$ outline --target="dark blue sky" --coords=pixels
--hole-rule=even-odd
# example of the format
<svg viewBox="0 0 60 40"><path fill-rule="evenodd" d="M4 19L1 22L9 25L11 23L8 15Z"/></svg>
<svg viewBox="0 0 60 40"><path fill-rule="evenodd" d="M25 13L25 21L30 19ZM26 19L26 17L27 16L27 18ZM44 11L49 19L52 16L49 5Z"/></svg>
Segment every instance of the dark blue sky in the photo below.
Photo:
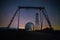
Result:
<svg viewBox="0 0 60 40"><path fill-rule="evenodd" d="M58 0L0 0L0 26L7 26L9 23L13 15L18 7L19 6L32 6L36 7L37 5L37 7L41 6L45 7L48 15L51 22L51 23L55 29L58 28L60 28L60 17L59 19L60 15L60 1ZM35 18L33 17L35 17L35 13L38 12L39 14L39 11L37 10L31 9L33 10L29 9L31 10L27 9L28 10L24 9L21 9L20 13L21 11L21 18L20 22L21 20L20 25L21 27L23 25L24 26L26 22L29 22L30 21L34 23ZM16 15L14 22L13 23L14 25L12 26L16 26L17 22L17 17ZM32 17L27 17L30 16ZM23 13L23 11L24 11L24 12ZM29 19L29 20L28 21L28 19Z"/></svg>

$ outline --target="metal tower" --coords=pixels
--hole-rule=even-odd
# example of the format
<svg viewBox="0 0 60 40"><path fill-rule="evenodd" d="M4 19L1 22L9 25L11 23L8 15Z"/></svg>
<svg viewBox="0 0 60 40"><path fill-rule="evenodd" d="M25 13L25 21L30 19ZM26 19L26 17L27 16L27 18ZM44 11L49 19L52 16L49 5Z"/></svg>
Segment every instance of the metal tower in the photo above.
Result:
<svg viewBox="0 0 60 40"><path fill-rule="evenodd" d="M35 23L35 27L38 28L39 26L39 15L40 14L36 13Z"/></svg>

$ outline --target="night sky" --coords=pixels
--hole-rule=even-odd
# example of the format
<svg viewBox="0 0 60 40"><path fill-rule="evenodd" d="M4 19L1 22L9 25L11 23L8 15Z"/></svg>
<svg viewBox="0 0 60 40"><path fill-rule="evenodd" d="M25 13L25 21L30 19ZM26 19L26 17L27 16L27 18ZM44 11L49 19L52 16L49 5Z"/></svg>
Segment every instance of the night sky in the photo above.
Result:
<svg viewBox="0 0 60 40"><path fill-rule="evenodd" d="M60 30L60 1L58 0L0 0L0 27L7 27L10 22L10 21L18 7L19 6L26 6L39 7L40 6L45 7L46 10L49 17L50 21L52 25L55 30ZM21 13L20 18L21 16L20 22L20 26L19 24L20 28L24 28L24 27L27 22L33 22L34 24L35 20L35 13L39 13L39 9L35 10L36 9L21 9L20 12ZM17 24L17 21L18 17L17 19L18 15L18 12L17 15L16 15L14 20L11 26L11 27L15 28L14 27L16 28ZM44 24L46 24L45 21Z"/></svg>

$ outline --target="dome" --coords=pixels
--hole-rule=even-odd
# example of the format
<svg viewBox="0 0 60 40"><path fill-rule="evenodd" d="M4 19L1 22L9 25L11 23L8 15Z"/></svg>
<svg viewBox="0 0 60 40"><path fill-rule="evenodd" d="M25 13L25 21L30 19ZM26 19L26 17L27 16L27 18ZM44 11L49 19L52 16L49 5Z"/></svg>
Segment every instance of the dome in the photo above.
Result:
<svg viewBox="0 0 60 40"><path fill-rule="evenodd" d="M26 23L25 28L27 31L31 31L34 26L35 25L31 22L27 22L29 23Z"/></svg>

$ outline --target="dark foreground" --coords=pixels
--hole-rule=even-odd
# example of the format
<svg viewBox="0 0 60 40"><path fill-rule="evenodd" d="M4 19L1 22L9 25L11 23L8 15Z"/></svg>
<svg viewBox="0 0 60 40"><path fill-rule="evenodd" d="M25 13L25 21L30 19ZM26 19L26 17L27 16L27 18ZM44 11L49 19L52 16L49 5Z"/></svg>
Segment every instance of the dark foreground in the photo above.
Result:
<svg viewBox="0 0 60 40"><path fill-rule="evenodd" d="M60 40L60 31L49 31L45 32L39 31L27 31L20 29L4 29L0 28L0 40Z"/></svg>

